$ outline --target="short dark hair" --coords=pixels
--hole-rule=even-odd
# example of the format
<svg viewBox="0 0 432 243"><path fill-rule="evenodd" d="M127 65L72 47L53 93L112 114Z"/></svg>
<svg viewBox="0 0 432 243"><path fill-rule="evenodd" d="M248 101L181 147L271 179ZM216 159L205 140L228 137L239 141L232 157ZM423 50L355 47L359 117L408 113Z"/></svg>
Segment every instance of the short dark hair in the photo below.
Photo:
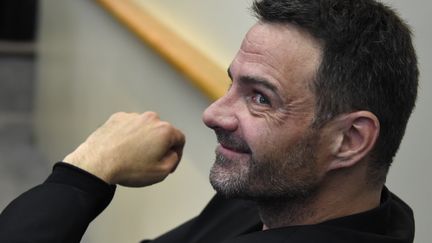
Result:
<svg viewBox="0 0 432 243"><path fill-rule="evenodd" d="M398 149L405 132L406 125L414 108L417 95L418 77L417 57L412 42L410 29L391 8L379 2L370 0L256 0L252 7L260 21L274 23L288 23L293 24L305 30L322 43L323 53L322 61L312 86L317 100L316 106L317 112L314 124L321 126L338 115L359 110L367 110L375 114L379 120L381 128L378 140L373 150L370 154L371 158L370 170L377 181L384 182L389 168Z"/></svg>

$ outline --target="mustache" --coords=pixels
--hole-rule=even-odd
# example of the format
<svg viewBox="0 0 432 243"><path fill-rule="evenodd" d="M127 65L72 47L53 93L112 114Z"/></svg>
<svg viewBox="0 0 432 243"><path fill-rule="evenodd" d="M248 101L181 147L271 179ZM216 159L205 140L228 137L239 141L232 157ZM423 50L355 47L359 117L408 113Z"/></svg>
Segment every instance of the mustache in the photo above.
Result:
<svg viewBox="0 0 432 243"><path fill-rule="evenodd" d="M234 134L223 129L218 128L214 130L216 134L217 140L222 146L230 149L236 151L244 153L250 153L252 152L246 141L235 135Z"/></svg>

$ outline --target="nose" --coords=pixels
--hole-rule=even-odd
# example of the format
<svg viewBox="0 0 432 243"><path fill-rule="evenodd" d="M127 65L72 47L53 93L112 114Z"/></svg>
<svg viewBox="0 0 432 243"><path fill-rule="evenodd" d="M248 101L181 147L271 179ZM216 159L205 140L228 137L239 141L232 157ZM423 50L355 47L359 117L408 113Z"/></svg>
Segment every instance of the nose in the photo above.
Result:
<svg viewBox="0 0 432 243"><path fill-rule="evenodd" d="M204 111L203 116L203 121L208 128L214 129L219 128L223 129L227 131L235 131L238 127L238 120L236 114L235 102L227 94L213 103Z"/></svg>

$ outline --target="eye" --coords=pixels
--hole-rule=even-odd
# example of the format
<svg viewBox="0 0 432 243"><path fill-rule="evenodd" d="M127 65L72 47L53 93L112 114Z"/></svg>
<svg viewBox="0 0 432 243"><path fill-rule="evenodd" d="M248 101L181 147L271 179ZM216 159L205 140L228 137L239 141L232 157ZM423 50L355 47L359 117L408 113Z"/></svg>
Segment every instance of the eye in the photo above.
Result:
<svg viewBox="0 0 432 243"><path fill-rule="evenodd" d="M253 101L257 104L262 105L266 105L270 106L271 104L270 100L264 95L258 92L255 92L253 96L252 97L252 101Z"/></svg>

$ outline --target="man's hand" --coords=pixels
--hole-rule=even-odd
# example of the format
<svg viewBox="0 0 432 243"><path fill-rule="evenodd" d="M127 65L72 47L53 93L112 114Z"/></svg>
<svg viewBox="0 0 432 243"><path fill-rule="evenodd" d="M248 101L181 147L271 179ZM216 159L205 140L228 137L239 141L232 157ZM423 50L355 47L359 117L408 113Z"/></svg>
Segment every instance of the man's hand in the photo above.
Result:
<svg viewBox="0 0 432 243"><path fill-rule="evenodd" d="M161 121L156 113L152 112L147 112L142 114L118 113L112 115L108 121L88 137L86 141L82 144L73 152L64 158L64 162L72 164L93 174L110 184L118 184L133 187L147 186L161 181L166 178L169 174L175 170L182 156L182 152L185 141L184 135L178 130L167 122Z"/></svg>

